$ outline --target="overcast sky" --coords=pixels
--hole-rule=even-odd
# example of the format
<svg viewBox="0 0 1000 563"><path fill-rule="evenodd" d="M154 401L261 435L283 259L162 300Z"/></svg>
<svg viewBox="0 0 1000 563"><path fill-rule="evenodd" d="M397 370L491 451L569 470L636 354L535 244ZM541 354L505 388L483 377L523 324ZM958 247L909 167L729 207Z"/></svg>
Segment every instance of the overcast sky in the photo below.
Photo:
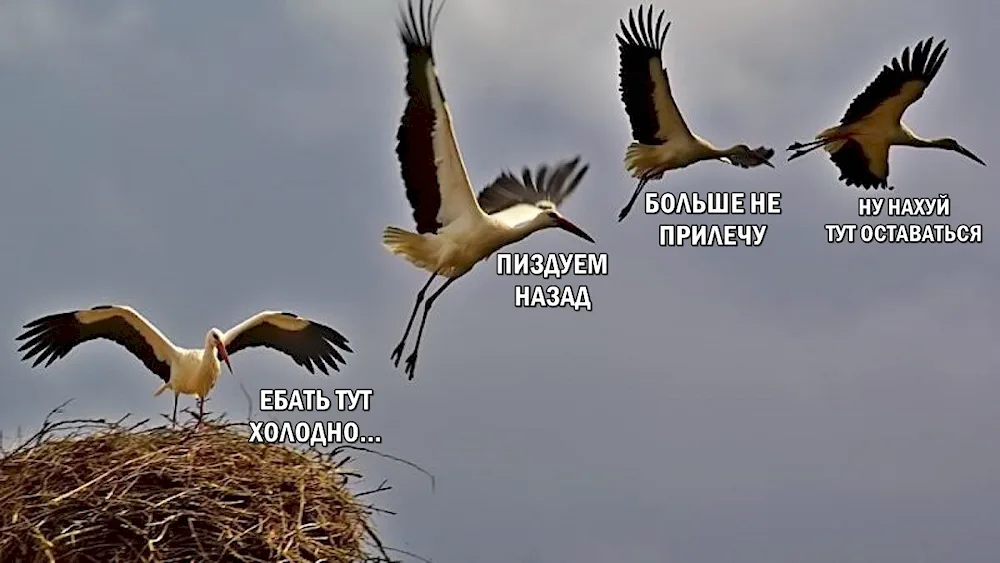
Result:
<svg viewBox="0 0 1000 563"><path fill-rule="evenodd" d="M693 129L716 144L766 144L779 150L776 171L704 163L667 176L649 189L781 191L782 207L760 248L660 248L656 226L685 218L643 215L639 206L623 224L615 218L634 186L620 164L631 133L617 94L616 22L633 5L626 1L449 0L435 36L440 75L472 182L481 187L501 171L582 154L592 169L562 211L597 238L596 247L558 230L534 235L516 247L523 252L608 252L610 276L562 282L589 285L594 311L515 309L514 285L548 281L496 276L494 258L445 292L430 316L415 380L409 382L388 360L425 275L379 246L384 225L413 228L393 147L403 104L404 57L395 32L395 1L7 0L0 5L0 253L6 265L0 311L9 352L1 355L0 429L33 428L52 407L73 397L73 416L156 416L171 409L170 396L152 397L159 381L120 347L90 342L44 372L19 363L14 338L24 322L44 314L110 302L133 304L179 345L199 346L208 327L226 328L262 309L290 309L342 329L358 352L335 378L312 377L279 354L257 349L233 356L235 375L253 392L262 387L373 388L371 413L314 415L357 420L365 433L382 435L384 451L417 462L438 476L435 493L421 474L377 458L361 461L372 487L385 477L396 487L378 501L399 515L378 520L386 542L440 562L755 563L995 563L1000 547L1000 346L998 150L988 135L999 128L995 46L1000 9L990 0L671 1L665 56L678 102ZM948 40L951 51L935 82L907 115L909 125L925 137L954 136L992 165L986 169L952 152L894 148L891 179L900 196L952 195L952 223L984 224L985 240L979 245L827 245L824 223L855 223L858 192L840 185L833 164L820 153L786 164L783 148L836 122L852 99L894 55L930 35ZM246 403L235 379L225 376L214 392L208 409L245 417Z"/></svg>

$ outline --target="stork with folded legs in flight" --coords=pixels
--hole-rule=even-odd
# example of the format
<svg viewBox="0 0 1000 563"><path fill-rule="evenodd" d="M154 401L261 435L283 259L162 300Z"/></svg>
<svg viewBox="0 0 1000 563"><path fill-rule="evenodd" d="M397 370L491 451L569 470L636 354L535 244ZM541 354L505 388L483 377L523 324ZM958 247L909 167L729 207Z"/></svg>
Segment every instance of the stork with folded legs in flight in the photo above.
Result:
<svg viewBox="0 0 1000 563"><path fill-rule="evenodd" d="M723 149L717 148L691 131L682 116L674 100L670 83L662 61L662 50L671 22L664 22L665 11L660 11L654 26L652 6L646 10L640 5L637 15L630 9L627 26L624 18L619 22L621 33L616 35L619 49L620 94L630 123L634 141L628 146L624 160L627 171L639 181L629 201L619 214L618 221L623 220L630 211L642 190L649 181L661 179L666 171L684 168L699 161L717 160L742 168L749 168L764 165L774 168L769 160L774 154L774 149L762 146L752 149L744 143Z"/></svg>
<svg viewBox="0 0 1000 563"><path fill-rule="evenodd" d="M104 339L118 343L139 359L151 371L164 381L154 393L156 397L169 388L175 395L172 420L175 425L179 394L193 395L198 398L200 427L204 413L204 401L215 385L221 370L220 358L232 374L229 356L247 348L263 346L282 352L311 373L315 373L314 366L327 376L329 367L339 372L338 363L346 364L342 352L352 352L347 339L339 332L325 325L287 312L265 311L251 317L225 332L213 327L206 333L203 348L187 349L176 346L158 329L131 307L119 305L104 305L91 308L49 315L27 323L16 341L25 341L17 351L25 352L22 362L35 358L32 368L44 362L44 367L65 356L78 345L94 339Z"/></svg>
<svg viewBox="0 0 1000 563"><path fill-rule="evenodd" d="M839 124L821 131L812 142L795 142L787 148L794 153L787 160L793 160L820 148L824 149L840 172L839 178L849 186L892 189L888 184L889 166L889 149L892 145L943 149L957 152L984 166L985 162L952 138L924 139L919 137L900 120L908 107L920 99L940 69L948 52L944 40L933 46L933 37L917 43L911 54L910 46L904 49L900 58L892 58L891 65L886 65L864 91L853 100Z"/></svg>
<svg viewBox="0 0 1000 563"><path fill-rule="evenodd" d="M413 350L406 360L405 372L412 380L425 323L432 304L445 289L500 248L519 241L542 229L561 228L591 242L591 237L556 210L557 201L539 199L538 190L527 186L516 187L509 174L503 175L476 197L455 139L450 114L437 76L431 42L435 22L440 12L433 9L434 2L420 0L417 10L411 0L398 25L407 60L406 92L408 99L397 134L397 153L407 196L416 225L416 233L390 226L383 231L383 246L432 275L419 291L402 339L390 356L397 368L418 310L431 283L440 275L448 279L427 299ZM558 166L545 185L560 200L571 192L584 174L586 167L570 178L579 158ZM505 214L497 207L501 201L507 203ZM545 180L544 173L540 172L539 181Z"/></svg>

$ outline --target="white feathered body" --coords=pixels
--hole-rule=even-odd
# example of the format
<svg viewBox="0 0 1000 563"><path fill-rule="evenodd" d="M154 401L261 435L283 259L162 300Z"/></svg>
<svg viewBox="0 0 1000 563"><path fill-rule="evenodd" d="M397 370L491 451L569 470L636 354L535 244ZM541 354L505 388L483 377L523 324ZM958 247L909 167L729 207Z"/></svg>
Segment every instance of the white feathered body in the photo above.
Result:
<svg viewBox="0 0 1000 563"><path fill-rule="evenodd" d="M168 389L180 394L194 395L203 399L207 397L218 381L218 377L221 372L221 363L214 349L207 350L181 349L177 351L176 358L171 364L171 372L170 381L162 385L153 393L156 397Z"/></svg>

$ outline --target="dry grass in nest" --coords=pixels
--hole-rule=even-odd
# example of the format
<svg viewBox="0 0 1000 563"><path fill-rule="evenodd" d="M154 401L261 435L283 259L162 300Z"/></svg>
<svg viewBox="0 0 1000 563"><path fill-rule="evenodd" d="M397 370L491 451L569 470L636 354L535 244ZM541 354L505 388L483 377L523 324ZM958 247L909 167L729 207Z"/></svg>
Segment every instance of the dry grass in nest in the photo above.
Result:
<svg viewBox="0 0 1000 563"><path fill-rule="evenodd" d="M341 468L348 458L333 460L337 454L306 451L286 446L249 444L245 426L212 421L199 431L163 426L143 429L145 422L125 427L122 420L113 423L102 420L47 421L38 433L15 450L0 455L0 562L188 562L192 561L317 562L335 563L390 560L368 522L374 508L360 503L347 487L349 478L360 477Z"/></svg>

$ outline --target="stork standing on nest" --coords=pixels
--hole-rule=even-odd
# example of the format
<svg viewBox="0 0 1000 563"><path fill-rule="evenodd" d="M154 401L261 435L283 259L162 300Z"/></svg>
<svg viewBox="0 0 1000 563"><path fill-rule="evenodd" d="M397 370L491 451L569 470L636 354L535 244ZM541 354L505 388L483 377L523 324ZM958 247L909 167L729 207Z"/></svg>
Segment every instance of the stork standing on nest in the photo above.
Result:
<svg viewBox="0 0 1000 563"><path fill-rule="evenodd" d="M407 196L417 228L416 233L390 226L384 230L382 240L388 250L403 257L417 267L430 272L431 276L419 292L402 339L390 356L398 366L418 309L431 282L439 275L448 278L427 300L413 351L407 358L404 370L412 380L425 322L432 304L445 289L498 249L523 239L537 231L548 228L561 228L594 243L592 238L558 212L553 201L547 206L534 205L531 213L496 215L484 208L483 198L501 198L497 189L485 188L477 201L454 135L450 115L436 72L431 42L434 24L440 11L433 12L433 0L425 8L423 0L415 13L412 0L407 11L403 13L399 28L407 59L406 91L408 99L397 134L397 152ZM551 177L565 183L579 159L563 164ZM582 169L561 194L568 194L584 174ZM507 197L527 197L525 190L515 191ZM512 182L502 177L495 182L510 188ZM524 203L542 203L526 199Z"/></svg>
<svg viewBox="0 0 1000 563"><path fill-rule="evenodd" d="M719 149L690 131L673 99L670 82L662 61L662 51L670 22L663 23L665 11L661 11L654 24L652 6L644 13L644 7L638 7L638 19L630 9L627 27L624 18L620 22L621 33L616 35L620 58L620 86L621 98L630 122L634 141L627 148L625 159L626 170L639 181L631 198L619 215L618 220L622 221L630 211L643 188L649 181L661 179L666 171L684 168L699 161L717 160L742 168L749 168L761 165L773 166L769 161L775 150L763 146L753 149L743 143L726 149Z"/></svg>
<svg viewBox="0 0 1000 563"><path fill-rule="evenodd" d="M796 152L789 156L790 161L822 147L840 171L840 178L849 186L894 189L888 185L889 165L889 148L894 145L943 149L957 152L985 166L985 162L952 138L924 139L919 137L900 120L908 107L920 99L942 66L948 51L943 40L933 47L933 37L924 41L918 42L911 55L910 47L904 48L901 58L893 58L890 66L886 64L872 83L850 104L839 125L828 128L818 134L813 142L794 142L787 150Z"/></svg>
<svg viewBox="0 0 1000 563"><path fill-rule="evenodd" d="M118 305L103 305L92 308L55 314L39 318L24 325L25 331L15 339L25 342L17 351L25 352L22 362L35 357L33 368L44 362L47 367L83 342L96 339L106 339L122 345L165 382L153 393L157 396L167 389L173 390L175 396L172 420L175 425L179 394L194 395L198 397L200 426L204 413L204 400L215 385L221 370L220 358L232 374L229 356L247 348L262 346L282 352L311 373L315 373L314 366L329 376L328 366L339 372L338 362L345 364L341 351L352 352L345 337L332 328L288 312L264 311L240 323L224 333L215 327L207 331L202 349L187 349L176 346L158 329L131 307Z"/></svg>

